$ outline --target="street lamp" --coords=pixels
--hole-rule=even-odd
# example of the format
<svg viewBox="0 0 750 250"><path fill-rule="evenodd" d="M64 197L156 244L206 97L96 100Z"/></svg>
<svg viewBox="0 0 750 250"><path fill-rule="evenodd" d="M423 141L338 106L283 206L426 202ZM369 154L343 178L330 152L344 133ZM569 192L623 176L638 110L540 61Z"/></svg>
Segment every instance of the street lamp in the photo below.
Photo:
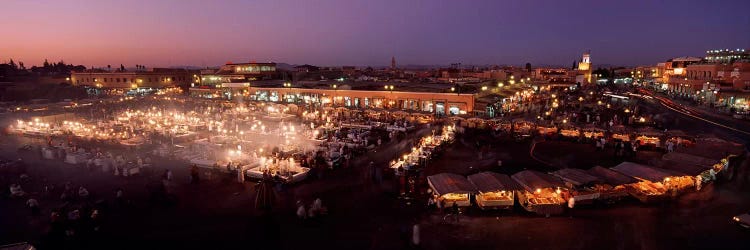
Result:
<svg viewBox="0 0 750 250"><path fill-rule="evenodd" d="M504 85L504 83L503 82L499 82L497 86L499 87L503 87Z"/></svg>
<svg viewBox="0 0 750 250"><path fill-rule="evenodd" d="M391 94L392 94L394 87L394 85L385 85L384 88L386 90L390 90Z"/></svg>
<svg viewBox="0 0 750 250"><path fill-rule="evenodd" d="M334 94L332 102L332 105L335 106L336 99L337 87L339 87L335 84L334 84L331 86L334 90Z"/></svg>
<svg viewBox="0 0 750 250"><path fill-rule="evenodd" d="M482 86L481 89L482 91L486 91L488 89L487 86Z"/></svg>

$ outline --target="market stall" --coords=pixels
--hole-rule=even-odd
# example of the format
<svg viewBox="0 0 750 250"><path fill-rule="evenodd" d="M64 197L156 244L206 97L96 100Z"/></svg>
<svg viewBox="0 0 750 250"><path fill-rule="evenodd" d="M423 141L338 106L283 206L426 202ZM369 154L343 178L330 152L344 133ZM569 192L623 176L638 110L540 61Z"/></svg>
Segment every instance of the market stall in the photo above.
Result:
<svg viewBox="0 0 750 250"><path fill-rule="evenodd" d="M251 178L258 179L263 179L264 175L268 175L286 183L294 183L299 182L307 178L310 168L302 167L291 158L286 160L261 157L258 161L254 161L249 164L245 165L240 168L246 171L246 175Z"/></svg>
<svg viewBox="0 0 750 250"><path fill-rule="evenodd" d="M639 182L627 185L630 194L643 202L651 202L665 198L670 195L674 195L680 191L693 186L694 182L691 177L681 173L630 162L624 162L612 168L614 170L639 180Z"/></svg>
<svg viewBox="0 0 750 250"><path fill-rule="evenodd" d="M700 178L701 182L705 183L716 179L716 174L722 170L724 165L721 160L713 160L699 156L676 152L671 152L662 156L662 160L660 166L663 168L686 174L696 178Z"/></svg>
<svg viewBox="0 0 750 250"><path fill-rule="evenodd" d="M586 171L590 174L599 178L602 182L594 185L594 188L600 192L600 199L607 201L615 201L623 198L629 196L626 185L638 182L638 180L629 176L613 170L599 166L596 166Z"/></svg>
<svg viewBox="0 0 750 250"><path fill-rule="evenodd" d="M518 193L518 199L522 206L528 211L540 214L549 215L560 214L564 212L564 205L567 201L564 191L565 184L557 178L553 176L532 170L525 170L512 175L512 179L522 186L524 190Z"/></svg>
<svg viewBox="0 0 750 250"><path fill-rule="evenodd" d="M622 125L616 125L611 128L612 136L611 136L613 140L617 141L617 140L621 141L626 142L630 141L630 137L631 137L630 133L626 127Z"/></svg>
<svg viewBox="0 0 750 250"><path fill-rule="evenodd" d="M604 137L604 134L605 130L594 126L592 125L587 125L589 126L585 126L583 129L582 128L584 137L591 139L596 138Z"/></svg>
<svg viewBox="0 0 750 250"><path fill-rule="evenodd" d="M574 199L576 204L589 204L600 198L601 192L594 186L603 182L599 178L588 173L584 170L572 168L567 168L552 172L550 174L559 178L566 184L570 194Z"/></svg>
<svg viewBox="0 0 750 250"><path fill-rule="evenodd" d="M473 184L477 191L475 198L477 204L481 209L492 208L498 208L511 209L514 204L515 192L522 191L523 189L519 184L514 181L507 175L490 172L483 172L466 177Z"/></svg>
<svg viewBox="0 0 750 250"><path fill-rule="evenodd" d="M660 147L661 143L660 142L660 138L664 134L654 129L649 127L639 129L636 133L636 137L635 140L641 143L640 144L639 146L649 146Z"/></svg>
<svg viewBox="0 0 750 250"><path fill-rule="evenodd" d="M579 138L581 134L580 130L577 128L573 126L563 126L560 130L560 135L564 137L571 138Z"/></svg>
<svg viewBox="0 0 750 250"><path fill-rule="evenodd" d="M558 127L553 124L549 121L540 121L536 123L537 132L541 135L554 135L558 133Z"/></svg>
<svg viewBox="0 0 750 250"><path fill-rule="evenodd" d="M513 122L513 132L522 135L530 135L534 128L534 123L523 119L514 119Z"/></svg>
<svg viewBox="0 0 750 250"><path fill-rule="evenodd" d="M427 177L428 183L433 193L438 196L438 199L443 201L447 206L451 206L454 202L461 207L467 207L471 205L470 200L470 196L476 192L474 186L464 177L456 174L446 173L442 173Z"/></svg>

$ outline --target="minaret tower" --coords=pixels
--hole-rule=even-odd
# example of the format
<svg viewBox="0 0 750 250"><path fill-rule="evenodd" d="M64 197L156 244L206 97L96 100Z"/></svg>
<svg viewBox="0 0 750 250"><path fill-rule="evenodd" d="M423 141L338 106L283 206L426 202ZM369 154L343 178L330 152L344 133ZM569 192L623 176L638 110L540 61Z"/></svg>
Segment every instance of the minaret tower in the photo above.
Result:
<svg viewBox="0 0 750 250"><path fill-rule="evenodd" d="M396 56L392 57L391 64L391 69L394 70L396 69L396 62L395 57Z"/></svg>
<svg viewBox="0 0 750 250"><path fill-rule="evenodd" d="M592 70L590 58L590 51L588 51L583 54L581 62L578 65L578 74L576 78L576 81L581 83L582 84L588 84L592 83Z"/></svg>

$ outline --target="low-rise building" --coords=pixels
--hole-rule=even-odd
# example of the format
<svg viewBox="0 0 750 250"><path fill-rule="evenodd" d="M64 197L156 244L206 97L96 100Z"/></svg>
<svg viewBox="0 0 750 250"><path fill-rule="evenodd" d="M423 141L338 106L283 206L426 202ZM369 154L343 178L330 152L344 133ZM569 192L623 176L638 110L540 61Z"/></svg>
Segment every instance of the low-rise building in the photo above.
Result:
<svg viewBox="0 0 750 250"><path fill-rule="evenodd" d="M199 71L183 69L159 68L154 68L150 70L124 71L110 71L95 69L78 72L71 72L70 83L76 86L86 86L102 88L124 89L145 88L162 88L194 83L198 78Z"/></svg>

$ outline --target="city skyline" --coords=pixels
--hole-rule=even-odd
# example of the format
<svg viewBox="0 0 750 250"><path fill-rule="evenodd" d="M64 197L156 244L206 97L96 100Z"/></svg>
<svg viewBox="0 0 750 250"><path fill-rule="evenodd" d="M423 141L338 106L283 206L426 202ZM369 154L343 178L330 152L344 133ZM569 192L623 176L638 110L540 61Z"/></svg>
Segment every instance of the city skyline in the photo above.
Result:
<svg viewBox="0 0 750 250"><path fill-rule="evenodd" d="M521 64L568 66L584 52L591 49L593 65L646 65L681 56L700 56L707 50L723 48L747 48L750 43L750 35L741 31L750 25L750 17L742 13L750 4L744 1L704 2L700 1L604 3L598 1L552 2L542 1L531 3L477 1L470 5L445 1L400 3L384 2L321 1L300 3L288 2L252 2L226 1L222 3L204 3L200 1L163 1L152 3L144 1L83 3L79 1L9 1L0 13L13 22L0 22L0 29L5 30L5 40L0 45L0 60L23 61L27 66L40 65L46 59L90 66L145 64L152 67L185 66L217 66L226 62L271 61L292 64L386 66L394 55L399 65L447 65L458 61L466 65ZM689 17L702 14L700 19ZM681 8L672 8L679 3Z"/></svg>

